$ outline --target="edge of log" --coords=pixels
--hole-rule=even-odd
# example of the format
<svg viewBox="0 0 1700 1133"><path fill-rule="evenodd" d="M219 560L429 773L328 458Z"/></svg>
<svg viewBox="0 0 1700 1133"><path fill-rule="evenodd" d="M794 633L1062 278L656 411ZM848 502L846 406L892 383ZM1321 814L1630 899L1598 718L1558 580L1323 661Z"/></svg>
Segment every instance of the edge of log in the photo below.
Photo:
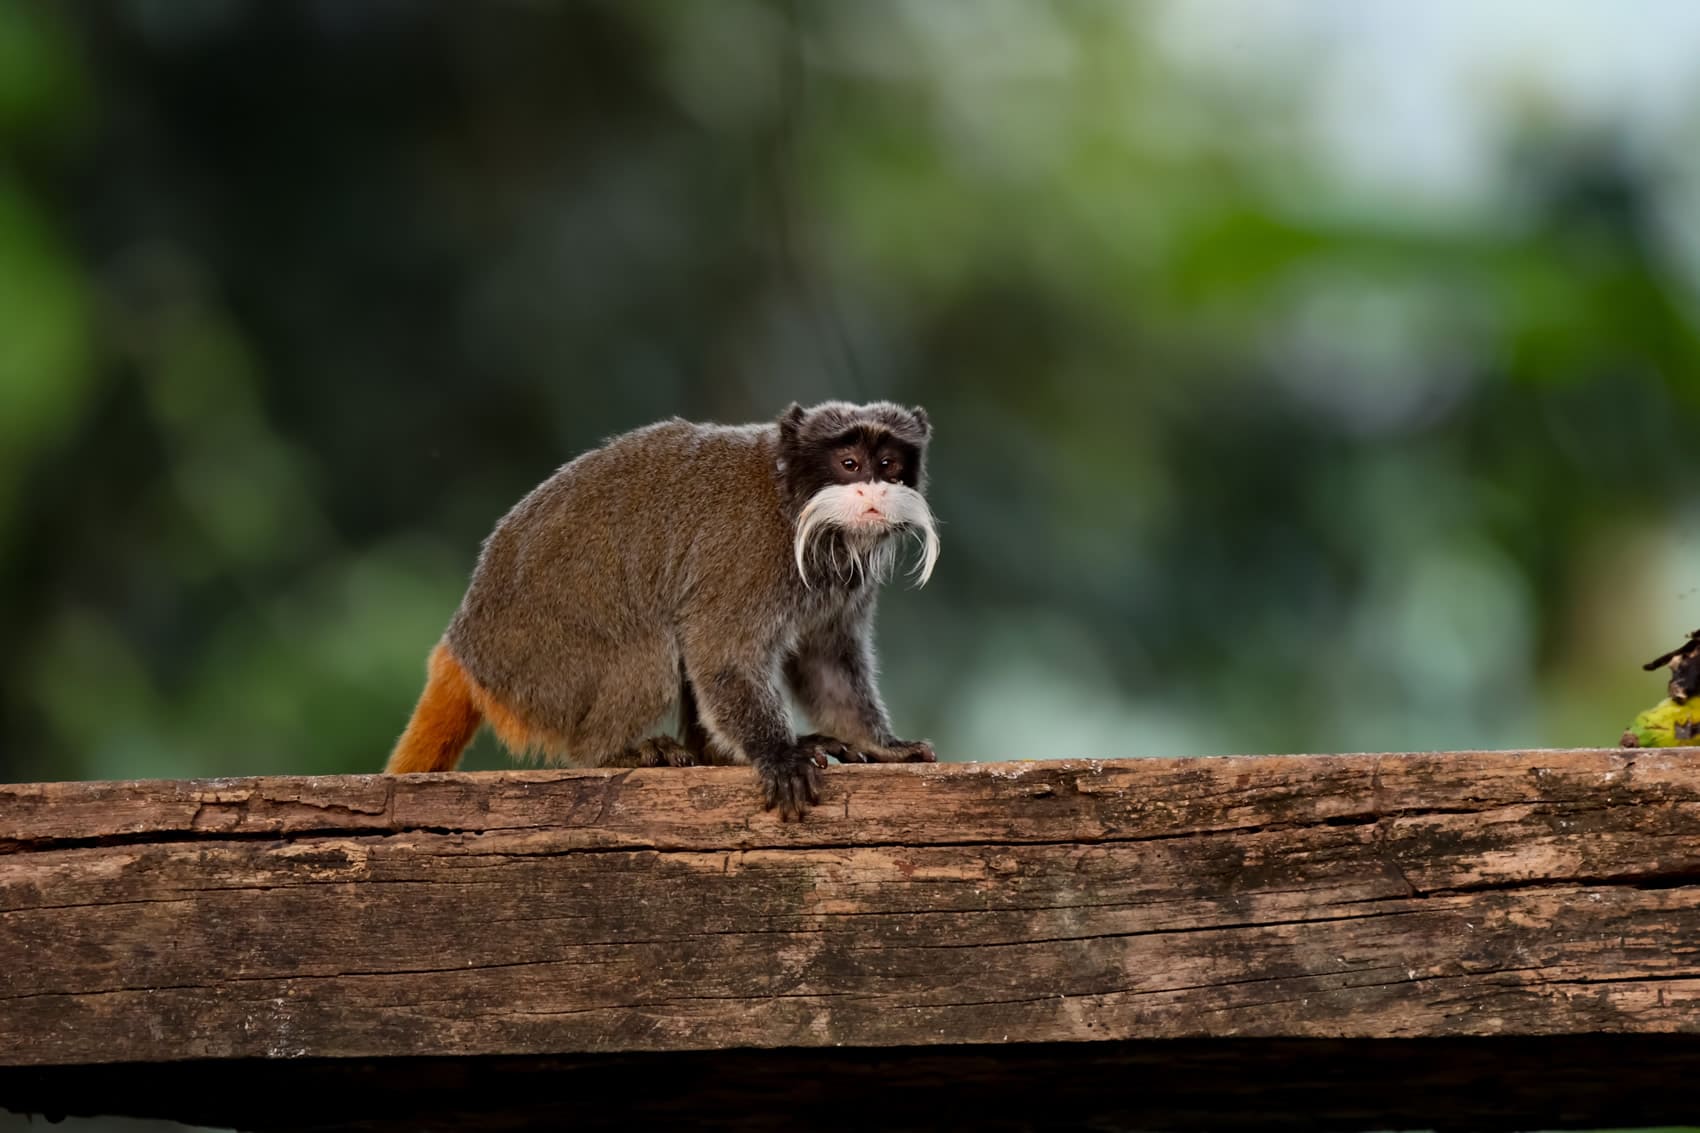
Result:
<svg viewBox="0 0 1700 1133"><path fill-rule="evenodd" d="M821 805L798 824L761 811L747 768L274 777L0 785L0 954L22 958L0 968L0 1107L39 1111L216 1115L218 1124L264 1129L290 1107L254 1102L254 1090L369 1082L378 1101L325 1119L323 1128L387 1128L388 1114L435 1121L405 1097L440 1079L638 1081L648 1067L691 1084L705 1121L733 1120L752 1092L781 1094L784 1069L877 1087L857 1064L932 1066L899 1081L912 1111L982 1129L1045 1116L994 1080L1041 1094L1064 1079L1084 1122L1193 1128L1247 1123L1246 1096L1182 1098L1179 1083L1238 1076L1271 1092L1293 1081L1297 1123L1324 1127L1346 1110L1387 1125L1467 1113L1467 1123L1621 1119L1637 1095L1665 1122L1677 1096L1619 1088L1637 1077L1616 1049L1684 1078L1700 1068L1700 749L1601 748L1317 756L1229 756L830 768ZM223 1107L144 1103L126 1090L201 1068L227 1076ZM588 1129L692 1103L692 1094L639 1087L573 1110ZM1529 1081L1495 1098L1465 1088L1497 1051ZM1564 1068L1563 1107L1536 1106L1541 1061ZM1400 1058L1443 1083L1426 1100L1399 1089ZM820 1082L788 1091L863 1117ZM1336 1069L1320 1076L1291 1061L1320 1044ZM462 1118L499 1124L513 1117L496 1101ZM988 1104L967 1103L952 1082L973 1084ZM554 1104L528 1085L534 1117Z"/></svg>

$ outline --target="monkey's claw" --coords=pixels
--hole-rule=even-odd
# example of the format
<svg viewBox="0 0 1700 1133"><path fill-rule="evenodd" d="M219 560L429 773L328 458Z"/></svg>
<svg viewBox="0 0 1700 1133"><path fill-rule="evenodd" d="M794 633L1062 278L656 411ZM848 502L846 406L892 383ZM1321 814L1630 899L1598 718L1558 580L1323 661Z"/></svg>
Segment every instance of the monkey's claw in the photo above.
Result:
<svg viewBox="0 0 1700 1133"><path fill-rule="evenodd" d="M824 756L818 766L815 753L799 745L779 756L759 762L755 767L761 782L765 810L778 809L782 821L800 820L809 806L819 803L820 777L819 767L824 765Z"/></svg>

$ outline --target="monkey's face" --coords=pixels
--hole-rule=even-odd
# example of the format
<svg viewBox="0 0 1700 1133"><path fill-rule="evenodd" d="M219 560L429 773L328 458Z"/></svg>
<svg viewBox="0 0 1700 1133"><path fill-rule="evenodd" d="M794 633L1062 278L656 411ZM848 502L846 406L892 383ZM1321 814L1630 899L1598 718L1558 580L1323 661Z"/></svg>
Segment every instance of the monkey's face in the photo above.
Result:
<svg viewBox="0 0 1700 1133"><path fill-rule="evenodd" d="M877 579L889 571L895 554L888 537L905 531L915 535L922 547L917 579L925 586L938 558L938 533L920 488L921 458L928 431L926 415L881 406L877 413L851 407L829 407L804 416L786 415L787 470L794 497L803 500L796 533L797 572L809 583L808 550L815 539L830 531L841 535L832 548L847 552L852 570Z"/></svg>
<svg viewBox="0 0 1700 1133"><path fill-rule="evenodd" d="M832 509L840 515L837 525L846 531L880 537L894 530L893 514L914 506L903 499L902 493L916 488L912 470L918 465L914 447L869 430L860 430L823 447L826 466L814 498L831 489L842 489L829 497L839 501Z"/></svg>

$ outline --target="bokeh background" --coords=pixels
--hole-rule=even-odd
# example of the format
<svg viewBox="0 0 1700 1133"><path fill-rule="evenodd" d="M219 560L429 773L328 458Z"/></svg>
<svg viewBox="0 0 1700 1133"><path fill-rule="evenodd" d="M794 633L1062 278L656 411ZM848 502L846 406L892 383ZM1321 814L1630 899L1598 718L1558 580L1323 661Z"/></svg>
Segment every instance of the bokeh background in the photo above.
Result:
<svg viewBox="0 0 1700 1133"><path fill-rule="evenodd" d="M463 3L221 0L0 1L0 777L17 780L376 770L383 763L490 526L527 489L600 438L670 414L732 422L772 418L791 400L888 397L928 407L937 427L931 475L945 551L930 587L888 590L879 620L885 691L900 733L931 736L946 759L1609 745L1664 684L1639 666L1700 625L1700 4L1661 2L1314 0L696 0ZM504 765L485 738L465 766Z"/></svg>

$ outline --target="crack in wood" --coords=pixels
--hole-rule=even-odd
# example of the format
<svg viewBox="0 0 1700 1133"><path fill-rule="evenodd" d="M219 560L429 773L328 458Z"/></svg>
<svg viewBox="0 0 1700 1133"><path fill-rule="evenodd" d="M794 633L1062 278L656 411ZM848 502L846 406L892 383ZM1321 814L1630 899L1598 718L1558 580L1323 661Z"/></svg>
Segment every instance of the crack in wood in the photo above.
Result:
<svg viewBox="0 0 1700 1133"><path fill-rule="evenodd" d="M1018 833L970 839L899 838L801 839L791 844L762 845L762 851L812 851L893 848L982 848L1000 846L1117 846L1214 837L1235 837L1376 825L1395 820L1457 815L1487 816L1511 808L1564 805L1550 800L1519 800L1481 808L1437 807L1400 808L1386 813L1366 812L1304 820L1217 826L1204 825L1145 833L1119 832L1082 832L1065 839L1021 837ZM294 844L337 840L372 842L421 836L466 839L597 828L603 815L596 821L572 828L542 823L495 827L419 825L389 829L370 827L318 827L296 830L198 830L191 828L172 828L81 837L0 840L0 855L190 843L201 846L216 846L221 843L265 843ZM656 838L646 841L591 845L575 843L537 851L491 849L490 854L513 857L635 852L680 853L700 852L700 845Z"/></svg>
<svg viewBox="0 0 1700 1133"><path fill-rule="evenodd" d="M1464 883L1416 891L1414 895L1419 898L1524 890L1621 887L1650 891L1687 888L1700 885L1700 866L1692 869L1635 871L1613 874L1584 874Z"/></svg>

